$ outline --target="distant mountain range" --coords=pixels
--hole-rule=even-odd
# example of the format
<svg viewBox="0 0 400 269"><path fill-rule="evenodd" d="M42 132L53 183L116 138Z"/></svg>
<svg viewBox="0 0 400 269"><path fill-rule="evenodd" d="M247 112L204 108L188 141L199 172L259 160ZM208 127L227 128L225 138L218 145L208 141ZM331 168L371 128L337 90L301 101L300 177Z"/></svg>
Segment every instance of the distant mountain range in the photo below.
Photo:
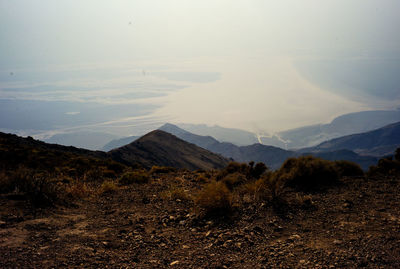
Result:
<svg viewBox="0 0 400 269"><path fill-rule="evenodd" d="M392 111L368 111L346 114L338 117L328 124L320 124L293 129L269 135L266 135L233 128L226 128L218 126L208 126L204 124L178 124L179 127L193 134L201 136L210 136L222 143L224 142L231 143L238 146L245 146L252 145L256 143L278 147L285 149L298 149L312 147L329 140L343 136L370 131L384 126L393 123L400 121L400 110L394 110ZM45 140L46 142L72 146L94 150L99 150L108 151L115 148L123 146L137 139L140 136L136 136L121 138L112 134L97 132L86 132L80 131L63 134L58 134Z"/></svg>
<svg viewBox="0 0 400 269"><path fill-rule="evenodd" d="M229 161L228 159L180 139L169 133L160 130L156 130L147 134L127 145L113 150L109 152L112 159L128 165L135 164L139 164L147 168L151 168L153 165L168 166L179 168L184 168L192 170L199 169L205 169L205 170L221 168L227 165Z"/></svg>
<svg viewBox="0 0 400 269"><path fill-rule="evenodd" d="M259 142L255 133L243 130L232 128L226 128L215 125L216 126L210 126L203 124L176 124L181 128L193 134L204 136L211 136L221 142L229 142L239 146L247 145L251 145Z"/></svg>
<svg viewBox="0 0 400 269"><path fill-rule="evenodd" d="M112 140L106 144L101 148L102 151L106 151L106 152L126 145L134 141L140 137L138 136L128 136L130 137L119 138L121 139L116 139Z"/></svg>
<svg viewBox="0 0 400 269"><path fill-rule="evenodd" d="M255 134L245 131L214 126L184 124L189 128L199 133L211 133L226 140L231 136L230 140L239 143L253 143L249 145L237 145L233 143L219 140L213 136L196 134L172 124L165 124L155 131L141 137L134 136L112 140L101 148L109 153L86 151L86 154L93 154L103 158L111 158L129 165L138 164L148 168L154 165L171 166L192 169L208 169L222 167L231 159L241 162L262 162L272 169L277 169L287 158L303 155L312 155L330 160L348 160L358 163L365 169L376 162L378 158L392 154L396 148L400 146L400 119L395 123L382 127L383 123L394 121L400 117L400 110L395 111L370 111L347 114L337 118L328 124L304 127L279 133L280 139L271 137L270 142L275 139L281 141L286 140L289 145L318 144L310 147L306 147L296 150L288 150L273 146L269 146L258 143ZM57 139L64 137L64 141L74 141L74 137L79 137L80 143L87 141L89 146L98 143L97 133L80 133L56 136L46 141L59 143ZM362 130L357 134L350 134L327 140L325 138L355 131ZM69 150L82 150L69 147L65 147ZM57 145L51 145L51 147L62 147ZM368 129L380 126L372 130ZM322 143L316 143L322 139Z"/></svg>
<svg viewBox="0 0 400 269"><path fill-rule="evenodd" d="M305 153L306 151L315 153L324 152L335 150L341 150L345 149L354 151L360 155L381 157L383 156L392 154L397 147L400 147L400 121L375 130L363 133L345 136L324 142L314 147L304 149L300 150Z"/></svg>
<svg viewBox="0 0 400 269"><path fill-rule="evenodd" d="M362 166L363 169L368 169L369 166L376 163L377 157L361 156L349 150L340 150L333 148L329 151L322 152L302 151L294 151L286 150L276 147L263 145L258 143L247 146L237 146L231 143L221 142L209 136L201 136L193 134L174 125L170 124L165 124L159 129L173 134L182 139L211 151L240 162L247 162L252 161L265 163L270 169L278 169L286 159L290 157L296 157L302 155L312 155L329 160L346 160L358 163Z"/></svg>
<svg viewBox="0 0 400 269"><path fill-rule="evenodd" d="M35 148L46 150L71 153L91 157L105 159L109 158L128 165L138 165L149 168L155 165L191 169L210 169L223 167L232 159L241 162L247 162L251 161L262 162L272 169L278 168L287 158L305 155L312 155L330 160L349 160L360 164L364 170L377 162L378 158L388 154L392 154L396 148L400 146L400 122L367 132L338 138L322 143L317 146L306 148L297 151L287 150L276 147L263 145L258 143L246 146L239 146L226 142L221 142L210 136L203 136L191 133L175 125L166 124L158 129L139 138L129 137L124 140L116 140L120 143L129 142L123 146L113 143L119 147L108 152L94 151L46 143L29 138L21 138L15 135L1 134L0 138L7 141L3 144L10 146L20 144Z"/></svg>
<svg viewBox="0 0 400 269"><path fill-rule="evenodd" d="M285 131L278 133L278 135L282 140L286 141L287 148L297 149L314 146L331 139L352 134L361 133L373 130L400 121L400 110L395 110L391 111L365 111L347 114L337 117L330 123L303 127Z"/></svg>
<svg viewBox="0 0 400 269"><path fill-rule="evenodd" d="M80 148L83 148L91 150L97 150L101 149L103 145L104 145L111 140L118 138L118 136L112 134L100 132L81 131L77 132L65 133L60 134L56 134L44 140L45 142L50 143L63 145L68 146L72 146Z"/></svg>

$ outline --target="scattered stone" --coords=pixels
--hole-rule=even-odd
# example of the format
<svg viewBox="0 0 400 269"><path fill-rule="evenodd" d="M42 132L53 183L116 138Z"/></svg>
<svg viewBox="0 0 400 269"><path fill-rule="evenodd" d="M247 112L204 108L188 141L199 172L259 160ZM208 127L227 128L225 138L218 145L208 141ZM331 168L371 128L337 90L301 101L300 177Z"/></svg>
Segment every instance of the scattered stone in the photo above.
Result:
<svg viewBox="0 0 400 269"><path fill-rule="evenodd" d="M170 266L176 265L180 262L177 260L172 262L171 261Z"/></svg>

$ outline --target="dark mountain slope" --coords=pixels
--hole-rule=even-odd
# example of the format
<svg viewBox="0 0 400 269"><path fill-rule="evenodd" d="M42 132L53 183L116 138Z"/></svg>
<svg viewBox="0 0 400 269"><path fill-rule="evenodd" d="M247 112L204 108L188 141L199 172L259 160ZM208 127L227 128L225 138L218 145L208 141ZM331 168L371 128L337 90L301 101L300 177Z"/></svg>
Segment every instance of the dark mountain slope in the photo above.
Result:
<svg viewBox="0 0 400 269"><path fill-rule="evenodd" d="M160 130L156 130L149 133L128 145L119 148L111 151L110 154L114 160L116 160L126 164L134 164L136 163L148 168L154 165L166 166L170 166L178 168L185 168L193 170L198 169L211 169L224 167L230 160L195 145L182 140L173 135Z"/></svg>
<svg viewBox="0 0 400 269"><path fill-rule="evenodd" d="M24 138L13 134L8 134L0 132L0 145L3 145L3 148L6 147L10 150L14 148L22 148L37 149L54 151L59 152L70 153L89 157L102 158L108 158L108 156L105 152L99 151L94 151L85 149L77 148L73 146L66 146L55 144L51 144L37 140L36 140L31 137Z"/></svg>
<svg viewBox="0 0 400 269"><path fill-rule="evenodd" d="M367 132L358 134L350 135L330 140L322 143L314 147L302 150L302 151L319 152L335 151L345 149L352 150L362 155L373 155L378 157L390 154L392 154L396 148L400 146L400 122L388 125L382 128Z"/></svg>
<svg viewBox="0 0 400 269"><path fill-rule="evenodd" d="M73 176L81 176L90 170L98 170L102 168L118 171L122 169L123 165L111 160L111 157L107 153L98 151L93 151L71 147L45 143L34 139L30 137L26 138L21 137L11 134L0 133L0 169L19 172L24 168L31 169L38 171L47 171L52 173L58 171Z"/></svg>

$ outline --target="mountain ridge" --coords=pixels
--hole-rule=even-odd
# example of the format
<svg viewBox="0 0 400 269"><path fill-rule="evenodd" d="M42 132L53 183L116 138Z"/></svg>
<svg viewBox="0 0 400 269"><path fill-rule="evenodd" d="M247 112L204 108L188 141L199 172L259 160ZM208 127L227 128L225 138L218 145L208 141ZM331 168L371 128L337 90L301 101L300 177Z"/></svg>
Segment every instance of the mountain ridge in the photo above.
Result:
<svg viewBox="0 0 400 269"><path fill-rule="evenodd" d="M201 169L207 170L212 169L221 168L228 164L229 160L215 153L209 151L179 138L172 134L159 130L155 130L127 145L110 151L109 153L113 159L126 164L138 163L146 168L150 168L155 165L164 166L171 166L177 168L184 168L192 170Z"/></svg>

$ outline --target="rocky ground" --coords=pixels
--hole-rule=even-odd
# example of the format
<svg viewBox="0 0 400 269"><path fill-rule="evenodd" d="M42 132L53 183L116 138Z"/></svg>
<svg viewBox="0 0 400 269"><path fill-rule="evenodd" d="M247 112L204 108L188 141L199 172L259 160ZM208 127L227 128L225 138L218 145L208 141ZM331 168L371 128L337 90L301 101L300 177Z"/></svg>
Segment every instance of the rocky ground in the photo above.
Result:
<svg viewBox="0 0 400 269"><path fill-rule="evenodd" d="M3 195L0 199L0 268L53 267L125 268L328 268L400 268L400 179L383 178L376 180L367 180L363 178L347 179L342 184L322 193L315 193L310 196L289 190L282 195L282 202L275 204L264 201L243 201L235 210L230 218L206 219L200 217L191 200L169 198L168 191L171 187L184 189L188 195L200 188L192 173L179 172L155 177L149 183L130 185L109 193L91 195L72 205L37 210L33 208L18 196Z"/></svg>

